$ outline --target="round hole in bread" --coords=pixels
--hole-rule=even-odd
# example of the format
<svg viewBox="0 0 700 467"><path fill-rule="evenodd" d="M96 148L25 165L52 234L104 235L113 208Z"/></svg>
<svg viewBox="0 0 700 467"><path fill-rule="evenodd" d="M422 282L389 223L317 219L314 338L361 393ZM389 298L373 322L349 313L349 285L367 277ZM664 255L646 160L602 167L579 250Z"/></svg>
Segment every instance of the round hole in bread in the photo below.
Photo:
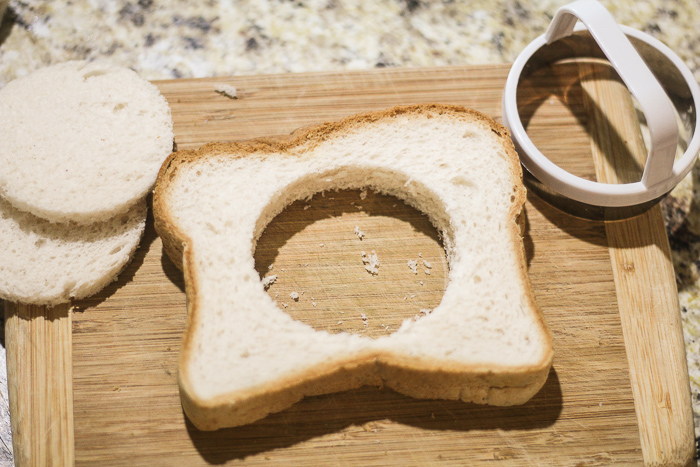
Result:
<svg viewBox="0 0 700 467"><path fill-rule="evenodd" d="M420 319L439 304L446 286L448 270L445 251L437 231L426 215L393 196L381 194L369 189L348 189L318 193L310 199L298 200L287 207L267 225L256 246L255 257L256 268L262 279L275 275L275 281L267 289L268 295L290 316L315 328L333 333L346 332L372 337L390 334L397 330L405 319Z"/></svg>

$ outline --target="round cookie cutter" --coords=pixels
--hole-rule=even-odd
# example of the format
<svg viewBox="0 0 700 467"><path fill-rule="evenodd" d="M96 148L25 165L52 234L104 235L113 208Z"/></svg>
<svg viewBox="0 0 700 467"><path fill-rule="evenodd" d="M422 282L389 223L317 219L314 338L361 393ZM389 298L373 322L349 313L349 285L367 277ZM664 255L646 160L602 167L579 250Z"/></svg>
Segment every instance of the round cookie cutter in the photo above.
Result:
<svg viewBox="0 0 700 467"><path fill-rule="evenodd" d="M691 72L679 57L664 44L643 32L617 24L609 12L595 0L579 0L558 9L546 33L532 41L516 59L508 75L502 102L503 123L509 129L524 168L524 179L529 187L552 205L579 217L609 220L627 218L640 214L655 204L676 186L691 169L700 150L700 121L697 117L697 104L700 100L700 89ZM649 135L649 151L641 180L634 183L617 184L599 183L576 176L559 167L538 150L527 134L520 118L516 99L519 82L536 71L562 60L582 57L605 58L610 62L639 104L646 119ZM679 144L685 148L683 155L676 160L676 154ZM679 120L683 128L679 139Z"/></svg>

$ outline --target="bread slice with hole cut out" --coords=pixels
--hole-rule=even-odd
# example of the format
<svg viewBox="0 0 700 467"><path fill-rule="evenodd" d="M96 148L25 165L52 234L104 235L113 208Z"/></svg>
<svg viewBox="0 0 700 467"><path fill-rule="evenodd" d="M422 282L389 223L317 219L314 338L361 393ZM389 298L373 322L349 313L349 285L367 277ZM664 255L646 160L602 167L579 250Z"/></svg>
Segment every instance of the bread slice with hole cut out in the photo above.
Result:
<svg viewBox="0 0 700 467"><path fill-rule="evenodd" d="M155 225L170 259L184 271L188 304L188 322L179 360L179 383L183 408L196 427L206 430L245 424L286 408L305 396L348 390L363 385L383 385L412 397L448 399L497 405L523 404L539 391L547 377L553 357L551 336L535 303L526 268L523 244L517 220L526 198L519 161L505 129L481 113L456 106L416 105L350 117L341 121L299 130L287 138L262 139L239 143L207 145L198 150L173 153L162 167L154 190ZM254 246L268 223L290 203L325 190L368 188L397 197L426 214L442 236L449 267L449 279L441 303L429 314L417 320L406 320L395 333L374 339L346 333L334 334L317 330L290 317L267 295L254 265Z"/></svg>

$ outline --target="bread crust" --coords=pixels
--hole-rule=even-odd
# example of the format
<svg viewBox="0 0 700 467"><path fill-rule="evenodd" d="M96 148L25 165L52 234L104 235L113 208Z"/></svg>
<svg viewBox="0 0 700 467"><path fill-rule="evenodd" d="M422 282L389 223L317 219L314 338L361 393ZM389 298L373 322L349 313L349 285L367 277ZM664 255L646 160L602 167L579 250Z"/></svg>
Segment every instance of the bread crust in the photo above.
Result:
<svg viewBox="0 0 700 467"><path fill-rule="evenodd" d="M202 430L211 430L250 423L268 414L285 409L304 397L352 389L365 385L385 386L416 398L447 399L495 405L523 404L541 389L547 379L553 358L552 336L536 303L527 271L525 252L518 222L526 197L519 160L506 128L480 112L455 105L422 104L404 106L352 116L339 121L302 128L285 137L261 138L236 143L210 143L195 151L179 151L171 154L161 167L156 184L153 202L156 229L163 241L163 247L168 257L184 272L188 302L187 326L180 354L178 377L183 408L196 427ZM283 153L291 155L297 147L312 148L329 138L353 128L406 113L431 115L447 113L458 118L477 120L487 125L500 139L509 163L509 177L514 183L514 192L505 229L518 262L518 275L526 286L526 304L545 340L546 348L537 364L527 366L458 364L453 361L437 361L433 358L409 358L396 352L371 350L351 358L335 358L309 370L293 373L270 384L265 384L207 399L200 398L193 391L186 363L193 351L192 337L201 313L197 308L197 280L193 265L195 260L186 232L177 224L168 205L168 196L179 171L189 163L205 158L224 157L245 157L250 154Z"/></svg>

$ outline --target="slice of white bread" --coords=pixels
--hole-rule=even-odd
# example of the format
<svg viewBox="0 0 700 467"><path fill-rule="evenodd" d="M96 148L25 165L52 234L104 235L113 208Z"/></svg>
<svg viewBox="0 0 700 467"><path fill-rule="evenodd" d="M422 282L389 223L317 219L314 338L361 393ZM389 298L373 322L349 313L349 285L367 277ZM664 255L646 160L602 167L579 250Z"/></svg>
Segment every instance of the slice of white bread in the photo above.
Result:
<svg viewBox="0 0 700 467"><path fill-rule="evenodd" d="M94 294L115 279L117 275L130 260L137 247L145 227L147 200L143 199L128 211L104 222L78 225L74 223L56 224L16 209L0 197L0 298L25 304L54 305Z"/></svg>
<svg viewBox="0 0 700 467"><path fill-rule="evenodd" d="M520 163L505 129L481 113L455 106L418 105L355 116L341 121L297 131L288 138L203 146L200 150L175 152L163 165L156 184L154 203L155 224L168 255L184 272L188 302L188 322L179 361L179 383L183 409L198 429L209 430L248 423L281 410L306 396L351 389L364 385L384 385L413 397L451 399L499 405L523 404L541 388L548 375L553 356L551 336L535 303L526 268L523 244L517 220L525 200ZM268 223L290 203L330 189L356 189L366 187L395 196L428 215L444 241L449 267L449 280L440 305L418 321L408 320L393 334L375 339L345 333L331 334L291 319L267 294L255 269L253 255L257 240Z"/></svg>
<svg viewBox="0 0 700 467"><path fill-rule="evenodd" d="M168 104L156 87L128 69L105 64L71 61L44 68L9 83L0 90L0 195L17 208L55 222L90 223L108 219L126 211L145 196L152 188L161 164L172 151L173 143L172 121Z"/></svg>

